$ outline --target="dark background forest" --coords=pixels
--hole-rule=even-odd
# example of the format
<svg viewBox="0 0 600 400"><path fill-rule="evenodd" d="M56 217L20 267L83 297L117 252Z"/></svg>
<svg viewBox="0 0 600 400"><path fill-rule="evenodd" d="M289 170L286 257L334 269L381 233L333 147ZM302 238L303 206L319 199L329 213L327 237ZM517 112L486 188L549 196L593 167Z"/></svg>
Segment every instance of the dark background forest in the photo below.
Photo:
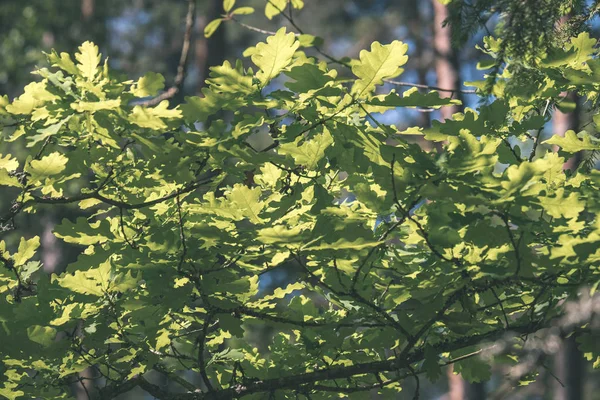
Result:
<svg viewBox="0 0 600 400"><path fill-rule="evenodd" d="M136 79L149 70L163 74L167 87L175 81L180 59L188 4L185 0L1 0L0 5L0 93L8 95L11 99L21 94L23 86L36 78L29 73L37 66L45 66L44 53L53 49L73 53L83 41L90 40L98 44L103 55L109 56L109 66L129 79ZM482 73L476 68L481 56L474 46L481 41L487 29L494 30L494 18L489 20L486 27L473 34L466 43L452 44L450 27L441 28L449 10L435 0L305 0L305 8L294 17L304 32L323 38L322 50L336 58L357 57L360 51L374 41L386 43L399 39L409 44L409 61L401 81L456 90L463 87L462 82L481 79ZM571 341L567 341L552 359L548 359L535 383L498 397L492 397L501 383L505 372L500 366L496 368L491 382L470 385L448 370L447 379L421 385L421 398L446 400L499 398L514 399L546 399L563 400L600 399L600 374L589 367ZM242 57L242 50L266 37L263 33L230 21L222 24L211 38L204 38L203 31L207 24L222 14L222 0L198 0L185 79L181 90L172 101L176 104L182 101L184 96L199 94L211 66ZM49 212L38 214L28 222L31 233L42 236L43 261L46 272L60 271L76 257L77 251L59 243L51 233L54 225L66 216ZM440 111L422 110L385 115L398 127L428 126L433 119L449 118L459 107L443 107ZM269 20L263 14L265 0L245 0L240 6L255 6L257 13L243 17L246 25L274 32L289 22L279 16ZM577 108L568 113L555 110L549 135L559 134L582 125L585 118ZM467 91L460 95L464 106L476 107L478 98ZM285 280L287 276L271 276L262 282L266 291L271 280ZM121 399L152 398L131 392ZM409 387L400 398L413 398ZM85 399L85 393L81 391L78 398ZM0 197L0 205L6 202Z"/></svg>

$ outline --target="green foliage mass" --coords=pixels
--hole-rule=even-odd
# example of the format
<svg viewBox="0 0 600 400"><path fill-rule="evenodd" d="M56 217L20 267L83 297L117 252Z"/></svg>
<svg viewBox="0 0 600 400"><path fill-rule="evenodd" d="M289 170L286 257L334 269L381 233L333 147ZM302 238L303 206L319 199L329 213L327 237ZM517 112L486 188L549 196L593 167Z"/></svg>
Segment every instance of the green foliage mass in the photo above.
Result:
<svg viewBox="0 0 600 400"><path fill-rule="evenodd" d="M23 214L34 214L43 207L70 208L80 217L63 220L53 231L58 238L81 248L80 256L60 274L44 275L38 258L40 238L23 236L15 247L0 240L0 396L9 399L69 399L69 387L90 364L102 378L98 396L107 400L138 386L159 399L302 398L363 398L368 389L394 399L404 380L422 372L436 380L442 366L451 362L471 382L489 378L488 362L475 357L482 341L499 339L508 331L530 335L550 325L563 311L558 305L586 285L594 291L600 280L600 174L582 167L570 173L562 167L571 152L600 150L600 142L585 131L543 141L541 133L552 105L560 101L562 91L575 91L594 103L598 95L600 60L589 36L583 34L539 61L538 78L519 90L506 84L512 79L508 71L497 80L493 102L476 110L468 108L444 123L409 132L443 144L444 152L428 152L406 141L395 126L377 121L380 114L402 107L438 108L456 101L440 98L436 92L378 93L383 81L401 74L407 48L404 43L374 44L351 63L355 80L339 80L336 70L301 51L298 37L282 29L247 52L255 67L226 63L213 69L202 97L188 97L183 105L171 109L167 101L148 107L139 99L160 92L165 79L151 72L134 82L115 79L93 43L85 42L73 58L65 53L47 55L52 68L37 70L39 80L26 86L20 98L0 100L3 151L7 142L20 141L31 150L25 159L0 154L0 185L15 201L0 217L3 231L17 229ZM273 269L298 269L297 279L268 291L259 284ZM178 393L168 393L147 379L153 370L182 386ZM598 365L597 337L581 333L587 357ZM268 346L260 346L255 332L269 334ZM200 384L184 379L183 371L191 371ZM494 57L493 40L485 50Z"/></svg>

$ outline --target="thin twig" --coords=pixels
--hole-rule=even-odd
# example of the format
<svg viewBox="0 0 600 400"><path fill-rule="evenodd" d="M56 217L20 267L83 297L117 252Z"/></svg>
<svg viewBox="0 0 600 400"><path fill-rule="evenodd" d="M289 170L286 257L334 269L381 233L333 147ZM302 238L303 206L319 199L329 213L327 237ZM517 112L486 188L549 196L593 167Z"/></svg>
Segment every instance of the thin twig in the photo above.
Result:
<svg viewBox="0 0 600 400"><path fill-rule="evenodd" d="M138 247L134 240L132 238L131 242L125 231L123 216L123 208L119 206L119 223L121 231L122 234L126 243L133 249L137 249Z"/></svg>
<svg viewBox="0 0 600 400"><path fill-rule="evenodd" d="M173 86L172 86L160 95L148 100L136 104L144 106L154 106L160 103L161 101L171 99L182 90L185 78L187 67L187 63L189 56L194 23L195 19L196 5L196 0L188 0L188 8L186 16L186 22L181 53L176 75Z"/></svg>
<svg viewBox="0 0 600 400"><path fill-rule="evenodd" d="M420 396L420 380L417 374L410 364L406 366L408 367L407 368L411 373L415 380L416 384L415 393L413 397L413 400L419 400Z"/></svg>
<svg viewBox="0 0 600 400"><path fill-rule="evenodd" d="M198 344L198 356L199 371L203 381L209 392L214 392L215 390L206 372L206 365L204 357L204 353L206 342L206 337L208 333L208 329L211 322L212 322L213 316L212 314L208 314L205 318L202 331L199 336L197 340Z"/></svg>
<svg viewBox="0 0 600 400"><path fill-rule="evenodd" d="M490 288L490 289L492 293L498 302L504 317L506 326L506 329L509 329L510 327L509 321L505 310L502 302L493 287Z"/></svg>
<svg viewBox="0 0 600 400"><path fill-rule="evenodd" d="M461 89L449 89L433 86L422 84L413 83L393 80L388 79L384 79L384 82L394 85L404 87L414 87L422 89L433 90L444 92L467 94L473 95L477 94L477 90Z"/></svg>
<svg viewBox="0 0 600 400"><path fill-rule="evenodd" d="M528 160L529 162L533 161L534 156L535 157L538 145L539 145L541 133L544 127L543 125L540 129L538 129L537 135L534 141L533 147L530 155ZM546 103L545 107L541 115L542 115L544 118L547 112L550 104L550 99L548 99Z"/></svg>
<svg viewBox="0 0 600 400"><path fill-rule="evenodd" d="M181 210L181 204L179 195L176 196L176 201L178 217L179 231L182 249L182 252L178 266L178 271L181 271L185 258L187 254L187 248L185 235L184 228L184 222Z"/></svg>

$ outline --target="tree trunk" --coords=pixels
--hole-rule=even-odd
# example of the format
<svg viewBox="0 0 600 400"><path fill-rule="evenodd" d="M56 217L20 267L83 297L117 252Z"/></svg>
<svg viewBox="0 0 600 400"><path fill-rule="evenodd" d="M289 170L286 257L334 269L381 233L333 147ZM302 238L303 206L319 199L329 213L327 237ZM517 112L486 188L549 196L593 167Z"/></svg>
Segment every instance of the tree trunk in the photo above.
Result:
<svg viewBox="0 0 600 400"><path fill-rule="evenodd" d="M553 133L564 137L566 132L569 130L573 130L577 132L579 124L579 108L577 105L575 109L568 113L555 109L553 117ZM573 171L577 168L582 158L582 153L577 153L567 160L563 166L564 169L569 169ZM574 102L578 105L578 99L576 95L572 93L562 93L566 98L565 100ZM557 151L557 146L553 146L553 151Z"/></svg>
<svg viewBox="0 0 600 400"><path fill-rule="evenodd" d="M577 346L575 338L576 337L572 336L563 342L560 350L555 356L554 364L555 374L560 382L555 380L554 385L554 389L553 400L583 400L583 390L585 366L583 357Z"/></svg>
<svg viewBox="0 0 600 400"><path fill-rule="evenodd" d="M432 0L434 16L433 41L435 56L435 66L437 77L437 87L453 90L456 92L441 92L440 97L452 97L461 99L459 90L461 86L460 69L458 55L452 46L451 39L452 34L450 25L443 26L444 22L449 16L448 8L437 0ZM449 119L455 113L461 111L462 107L458 106L441 107L441 114L443 119Z"/></svg>
<svg viewBox="0 0 600 400"><path fill-rule="evenodd" d="M459 374L454 374L453 364L447 367L448 387L448 391L447 400L465 400L465 382Z"/></svg>
<svg viewBox="0 0 600 400"><path fill-rule="evenodd" d="M437 78L437 86L441 88L452 90L454 92L441 92L440 97L451 97L462 100L460 93L461 82L459 57L452 45L451 39L452 33L450 25L443 26L449 15L449 11L446 5L441 4L438 0L432 0L434 21L433 30L433 45L435 53L435 66ZM469 384L463 380L461 376L453 374L453 368L448 367L448 383L449 387L448 400L462 400L466 399L475 400L482 400L486 398L485 388L482 383L473 384ZM443 120L450 119L454 113L462 111L462 106L453 105L453 106L441 107L440 112ZM439 153L441 151L441 142L436 144Z"/></svg>
<svg viewBox="0 0 600 400"><path fill-rule="evenodd" d="M554 389L553 400L583 400L584 368L584 362L583 357L576 344L575 338L572 336L563 342L560 350L555 356L554 363L555 375L560 382L554 381ZM553 133L557 135L564 136L567 130L578 130L579 120L579 107L577 106L570 112L563 112L556 109L553 116ZM563 168L573 171L576 169L582 157L578 152L564 163ZM578 103L577 96L573 93L564 94L568 100ZM557 147L553 145L553 150L557 152Z"/></svg>
<svg viewBox="0 0 600 400"><path fill-rule="evenodd" d="M414 49L415 56L413 57L414 63L414 67L417 73L418 83L422 85L427 85L427 74L429 70L431 57L431 45L426 40L430 33L431 26L430 22L423 17L419 6L420 0L410 0L407 4L407 9L413 13L409 15L408 25L411 31L411 35L414 39L415 44ZM429 127L431 122L429 110L423 110L419 115L417 122L418 126L425 127Z"/></svg>
<svg viewBox="0 0 600 400"><path fill-rule="evenodd" d="M94 0L82 0L81 7L82 16L85 21L89 20L93 15L94 13Z"/></svg>
<svg viewBox="0 0 600 400"><path fill-rule="evenodd" d="M484 383L474 383L468 385L468 396L469 400L485 400L487 397L486 388Z"/></svg>

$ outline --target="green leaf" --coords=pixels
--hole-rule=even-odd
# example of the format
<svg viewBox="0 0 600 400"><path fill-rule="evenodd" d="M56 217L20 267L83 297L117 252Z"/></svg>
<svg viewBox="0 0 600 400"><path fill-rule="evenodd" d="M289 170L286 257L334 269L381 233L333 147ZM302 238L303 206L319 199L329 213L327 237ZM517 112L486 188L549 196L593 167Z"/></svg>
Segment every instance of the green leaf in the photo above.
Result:
<svg viewBox="0 0 600 400"><path fill-rule="evenodd" d="M446 97L442 99L437 91L431 91L424 94L419 92L417 88L411 88L403 93L401 96L393 92L384 96L378 96L366 101L366 103L375 106L394 107L423 107L438 108L442 106L453 105L460 105L462 101Z"/></svg>
<svg viewBox="0 0 600 400"><path fill-rule="evenodd" d="M114 237L110 230L110 225L107 220L100 220L92 223L88 223L87 219L83 217L78 217L75 223L67 219L63 219L61 223L55 227L53 231L54 235L68 243L72 243L86 246L105 242Z"/></svg>
<svg viewBox="0 0 600 400"><path fill-rule="evenodd" d="M304 381L313 398L365 397L366 392L345 393L395 378L393 352L410 351L411 367L435 381L449 360L466 380L481 381L491 378L489 365L476 358L481 346L465 346L478 337L501 337L509 327L525 335L544 332L551 322L567 316L583 288L597 289L600 254L600 172L590 168L600 142L592 131L548 139L546 146L534 146L550 116L543 112L569 91L593 106L599 99L600 63L590 35L582 35L563 46L547 41L555 50L544 60L528 60L526 72L510 52L501 58L502 40L484 38L486 56L506 63L499 75L478 83L482 96L493 82L492 101L469 99L478 109L468 108L426 129L412 126L419 114L406 108L437 108L459 102L417 89L375 93L381 83L401 72L407 47L398 41L386 46L375 43L355 61L341 60L352 67L357 79L348 78L338 66L304 53L299 46L318 46L317 38L281 31L247 52L256 65L249 68L240 61L212 67L201 94L170 110L167 100L152 108L136 104L137 97L155 96L165 85L161 75L148 73L134 83L111 73L93 44L84 44L75 65L68 55L52 52L48 57L55 70L37 69L34 82L12 104L6 96L0 96L0 120L4 141L0 140L0 185L5 189L0 205L0 232L10 230L0 245L0 397L59 399L70 392L64 384L93 364L115 385L160 366L172 377L198 365L198 334L206 345L204 374L215 385L215 398L226 393L247 374L257 399L266 396L276 380L313 375L314 371L342 371L348 379ZM52 232L74 252L60 275L40 272L39 240L30 231L46 213L69 214ZM600 364L596 334L578 338L589 363ZM586 151L586 161L574 171L563 171L565 152ZM401 383L373 390L373 397L397 398ZM509 346L497 359L507 362L524 350ZM229 16L246 9L229 0L224 5ZM286 12L304 5L302 0L280 2ZM294 388L282 387L274 396L294 398ZM76 347L56 331L75 335ZM423 139L434 139L444 148L438 151ZM398 131L424 135L403 138ZM319 384L334 391L319 393ZM196 390L180 380L186 392Z"/></svg>
<svg viewBox="0 0 600 400"><path fill-rule="evenodd" d="M260 224L266 221L259 216L265 206L264 202L260 201L261 191L259 187L251 189L246 186L237 183L227 195L227 198L238 211L251 222L255 224Z"/></svg>
<svg viewBox="0 0 600 400"><path fill-rule="evenodd" d="M7 171L13 171L19 167L19 161L15 159L9 154L3 157L1 153L0 156L0 169L3 169Z"/></svg>
<svg viewBox="0 0 600 400"><path fill-rule="evenodd" d="M157 130L166 129L168 125L167 124L168 120L177 119L181 117L182 115L181 111L177 109L168 109L169 104L168 100L163 100L155 107L135 106L129 117L129 119L132 123L141 127Z"/></svg>
<svg viewBox="0 0 600 400"><path fill-rule="evenodd" d="M160 331L159 329L159 334L156 339L156 345L153 347L158 351L170 345L171 344L171 340L169 334L169 330L167 329L161 329Z"/></svg>
<svg viewBox="0 0 600 400"><path fill-rule="evenodd" d="M34 325L27 328L27 335L30 340L39 344L45 347L52 345L55 340L57 332L56 328L46 326Z"/></svg>
<svg viewBox="0 0 600 400"><path fill-rule="evenodd" d="M564 137L557 135L552 136L551 138L543 142L545 144L551 144L559 146L561 150L570 153L576 153L585 150L600 150L600 140L593 138L585 131L576 134L574 130L570 130L565 133Z"/></svg>
<svg viewBox="0 0 600 400"><path fill-rule="evenodd" d="M207 24L204 30L204 35L206 38L210 38L218 28L223 20L220 18L214 20Z"/></svg>
<svg viewBox="0 0 600 400"><path fill-rule="evenodd" d="M300 146L297 142L287 143L280 146L280 154L287 154L293 157L297 165L301 165L311 170L316 168L318 164L325 156L325 152L329 146L333 144L333 137L326 131L322 134L316 135L310 140L305 141Z"/></svg>
<svg viewBox="0 0 600 400"><path fill-rule="evenodd" d="M33 160L26 166L25 171L31 175L31 179L36 180L41 180L48 177L59 174L65 170L68 158L57 152L52 153L43 157L39 160Z"/></svg>
<svg viewBox="0 0 600 400"><path fill-rule="evenodd" d="M442 373L442 369L439 363L439 357L437 353L431 346L427 346L425 352L425 356L423 364L423 368L427 376L430 381L435 382L441 377Z"/></svg>
<svg viewBox="0 0 600 400"><path fill-rule="evenodd" d="M223 8L226 13L227 13L232 9L235 4L236 0L223 0Z"/></svg>
<svg viewBox="0 0 600 400"><path fill-rule="evenodd" d="M114 276L111 288L119 292L125 292L129 290L133 289L137 287L140 280L140 276L133 276L132 271L127 271L127 273L120 273Z"/></svg>
<svg viewBox="0 0 600 400"><path fill-rule="evenodd" d="M265 85L291 63L294 54L299 45L293 33L286 33L285 27L279 29L274 36L270 36L266 39L266 43L259 43L256 47L256 51L251 58L253 62L260 70L257 74L257 77L263 86Z"/></svg>
<svg viewBox="0 0 600 400"><path fill-rule="evenodd" d="M111 110L118 109L121 105L121 99L114 99L112 100L105 100L92 102L80 101L72 103L71 106L75 111L82 112L90 111L93 112L103 110Z"/></svg>
<svg viewBox="0 0 600 400"><path fill-rule="evenodd" d="M574 65L579 65L589 60L592 55L596 54L596 50L595 47L597 43L597 39L591 38L589 32L582 32L576 37L571 39L571 44L574 51L576 55L570 62Z"/></svg>
<svg viewBox="0 0 600 400"><path fill-rule="evenodd" d="M17 388L20 386L16 383L13 383L6 381L2 384L4 385L0 390L0 395L4 397L9 400L15 400L21 398L26 393L21 390ZM7 373L11 371L6 371Z"/></svg>
<svg viewBox="0 0 600 400"><path fill-rule="evenodd" d="M13 101L13 103L6 106L6 111L12 114L19 115L17 114L29 115L37 108L47 102L50 102L57 99L58 97L54 95L47 90L46 82L34 82L25 86L23 94Z"/></svg>
<svg viewBox="0 0 600 400"><path fill-rule="evenodd" d="M405 55L408 49L408 45L399 41L394 41L387 45L382 45L378 42L372 43L370 51L362 50L359 55L359 60L352 65L352 71L358 78L353 85L351 93L357 97L367 96L374 90L376 86L382 84L384 79L393 78L401 74L404 70L400 67L407 62L408 57Z"/></svg>
<svg viewBox="0 0 600 400"><path fill-rule="evenodd" d="M69 54L64 52L60 53L60 57L56 51L52 50L48 57L49 62L52 66L60 68L66 72L72 75L77 75L79 71L72 60Z"/></svg>
<svg viewBox="0 0 600 400"><path fill-rule="evenodd" d="M161 74L152 72L148 72L137 81L131 88L131 92L134 96L138 97L142 97L155 96L158 92L164 88L164 84L165 80Z"/></svg>
<svg viewBox="0 0 600 400"><path fill-rule="evenodd" d="M96 76L100 62L101 57L99 53L98 46L89 41L85 41L79 48L79 52L74 55L78 63L77 67L83 77L92 82Z"/></svg>
<svg viewBox="0 0 600 400"><path fill-rule="evenodd" d="M17 253L13 257L16 266L20 266L24 264L28 261L34 256L36 251L40 244L40 237L36 236L28 240L22 237L20 241Z"/></svg>
<svg viewBox="0 0 600 400"><path fill-rule="evenodd" d="M323 242L318 245L304 247L304 250L309 251L321 251L325 250L329 251L350 250L359 250L371 248L376 247L382 244L382 242L376 241L371 240L359 239L352 241L345 239L340 239L335 242L331 243L327 243Z"/></svg>
<svg viewBox="0 0 600 400"><path fill-rule="evenodd" d="M35 261L32 261L28 262L20 268L19 272L19 276L20 274L22 280L27 281L32 278L31 277L31 276L41 269L42 265L40 262Z"/></svg>
<svg viewBox="0 0 600 400"><path fill-rule="evenodd" d="M285 226L279 225L275 226L261 229L256 233L258 234L257 239L261 242L266 244L271 245L278 243L297 243L303 240L301 234L304 228L300 227L293 227L289 228Z"/></svg>
<svg viewBox="0 0 600 400"><path fill-rule="evenodd" d="M28 137L28 142L27 147L31 147L38 143L43 141L52 136L57 135L60 130L71 117L69 116L54 124L48 126L44 128L37 130L38 135L33 135Z"/></svg>
<svg viewBox="0 0 600 400"><path fill-rule="evenodd" d="M327 83L332 81L335 79L317 66L310 64L302 64L304 65L293 67L287 72L285 74L297 82L286 82L284 85L294 92L305 93L314 90L320 89L327 85Z"/></svg>
<svg viewBox="0 0 600 400"><path fill-rule="evenodd" d="M5 169L0 169L0 185L3 186L21 187L21 185L18 180L15 176L10 176L8 171Z"/></svg>
<svg viewBox="0 0 600 400"><path fill-rule="evenodd" d="M231 12L232 15L249 15L254 13L255 11L256 10L252 7L239 7Z"/></svg>
<svg viewBox="0 0 600 400"><path fill-rule="evenodd" d="M585 209L585 202L581 200L579 195L576 193L571 193L567 196L564 195L564 188L560 188L551 196L539 196L539 202L549 215L556 218L560 218L563 217L568 219L575 218Z"/></svg>
<svg viewBox="0 0 600 400"><path fill-rule="evenodd" d="M491 369L489 365L480 359L476 357L471 357L454 363L454 373L460 373L464 379L471 383L475 383L488 381L491 377Z"/></svg>
<svg viewBox="0 0 600 400"><path fill-rule="evenodd" d="M300 34L297 38L301 47L318 47L323 45L323 39L317 36L312 35L308 34Z"/></svg>
<svg viewBox="0 0 600 400"><path fill-rule="evenodd" d="M64 274L59 277L54 277L60 286L76 293L95 296L102 296L108 291L110 282L111 265L109 259L95 268L90 269L86 271L75 271L74 275L68 274Z"/></svg>
<svg viewBox="0 0 600 400"><path fill-rule="evenodd" d="M274 17L278 15L285 10L289 0L267 0L267 3L265 7L265 15L268 19L272 19Z"/></svg>

